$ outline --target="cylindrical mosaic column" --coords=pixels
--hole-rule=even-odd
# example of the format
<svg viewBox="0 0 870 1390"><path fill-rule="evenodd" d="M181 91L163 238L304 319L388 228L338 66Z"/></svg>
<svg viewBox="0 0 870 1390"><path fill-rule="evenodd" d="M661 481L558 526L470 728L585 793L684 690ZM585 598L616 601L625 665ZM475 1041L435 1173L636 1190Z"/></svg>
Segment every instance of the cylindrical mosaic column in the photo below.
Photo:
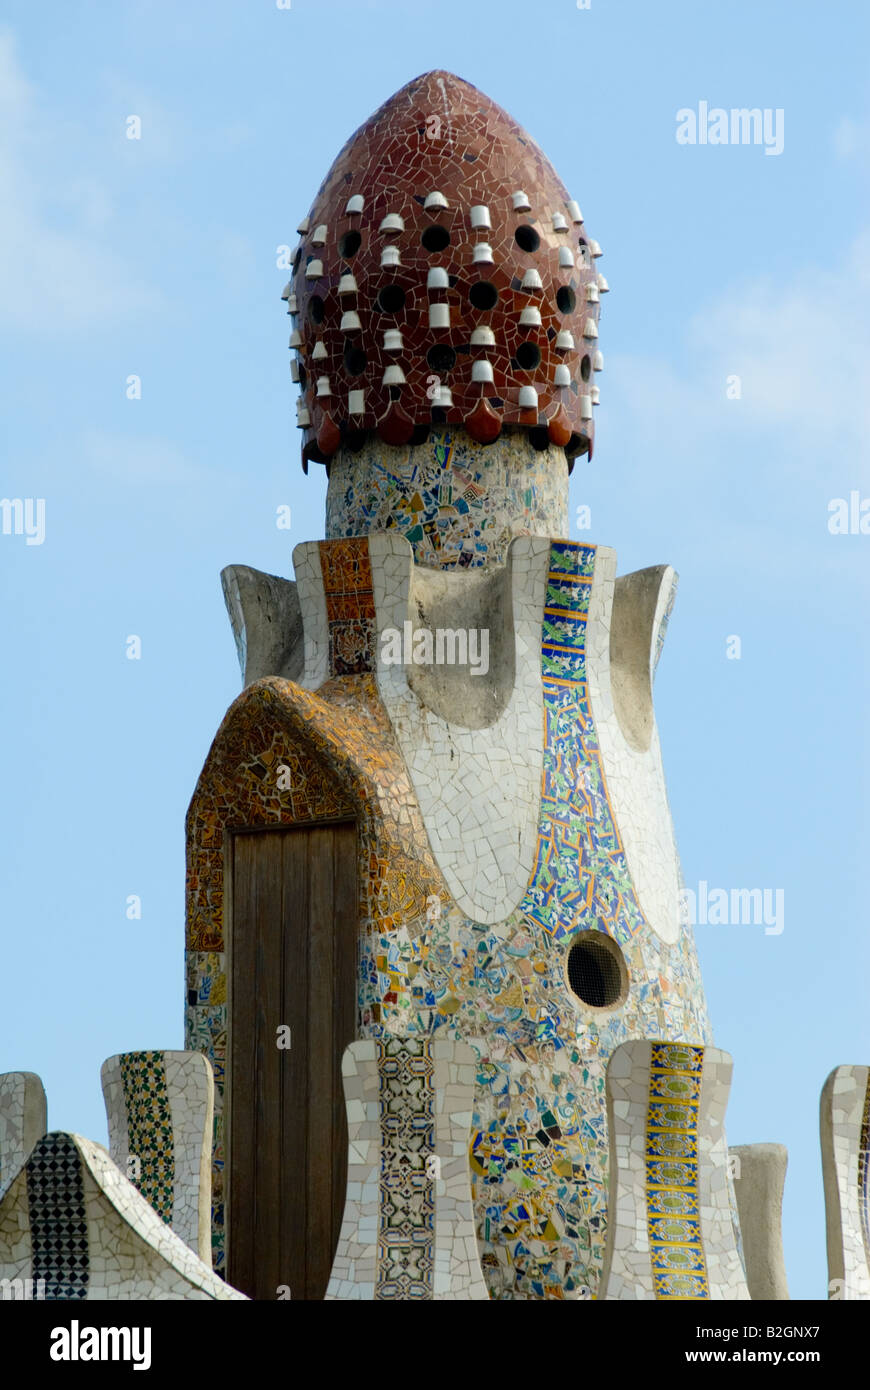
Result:
<svg viewBox="0 0 870 1390"><path fill-rule="evenodd" d="M729 1184L729 1158L723 1125L733 1067L730 1056L718 1049L641 1040L624 1043L614 1051L607 1069L608 1122L610 1141L610 1184L607 1244L599 1299L614 1300L658 1299L667 1301L749 1299L735 1231Z"/></svg>
<svg viewBox="0 0 870 1390"><path fill-rule="evenodd" d="M326 515L326 538L339 539L387 531L404 536L411 544L416 564L439 568L485 568L506 563L508 543L518 535L564 536L568 534L568 466L563 449L553 444L536 451L525 432L503 434L494 444L482 445L461 428L432 427L423 443L390 446L375 438L355 452L340 449L331 462Z"/></svg>
<svg viewBox="0 0 870 1390"><path fill-rule="evenodd" d="M347 1199L340 1237L326 1298L382 1301L461 1300L489 1298L480 1268L471 1202L468 1161L468 1139L474 1095L475 1055L468 1045L454 1041L393 1036L380 1040L357 1041L347 1048L342 1064L349 1139Z"/></svg>
<svg viewBox="0 0 870 1390"><path fill-rule="evenodd" d="M870 1184L868 1180L868 1162L870 1158L870 1067L844 1065L834 1069L827 1079L821 1097L820 1120L822 1159L825 1198L828 1269L828 1297L833 1300L870 1300Z"/></svg>

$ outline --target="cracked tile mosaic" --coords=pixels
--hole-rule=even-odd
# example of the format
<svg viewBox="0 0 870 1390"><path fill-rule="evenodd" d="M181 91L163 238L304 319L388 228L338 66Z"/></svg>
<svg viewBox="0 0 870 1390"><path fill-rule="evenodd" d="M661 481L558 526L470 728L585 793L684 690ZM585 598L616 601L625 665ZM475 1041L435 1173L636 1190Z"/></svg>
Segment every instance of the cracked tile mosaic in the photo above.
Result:
<svg viewBox="0 0 870 1390"><path fill-rule="evenodd" d="M124 1053L106 1060L100 1072L108 1120L110 1156L166 1223L206 1264L211 1262L211 1183L213 1119L213 1071L207 1059L200 1051ZM209 999L214 975L202 974Z"/></svg>
<svg viewBox="0 0 870 1390"><path fill-rule="evenodd" d="M395 1301L488 1299L480 1266L470 1194L467 1150L475 1081L475 1056L469 1045L444 1039L390 1037L353 1042L345 1051L342 1064L349 1142L347 1195L340 1237L326 1299Z"/></svg>
<svg viewBox="0 0 870 1390"><path fill-rule="evenodd" d="M632 1039L613 1050L606 1072L610 1153L610 1206L602 1283L598 1297L607 1300L653 1299L668 1301L746 1300L749 1296L735 1225L724 1122L733 1064L727 1054L712 1048Z"/></svg>
<svg viewBox="0 0 870 1390"><path fill-rule="evenodd" d="M330 671L335 676L353 675L371 671L374 667L374 622L375 614L367 540L363 537L332 544L322 542L319 548L329 633Z"/></svg>
<svg viewBox="0 0 870 1390"><path fill-rule="evenodd" d="M864 1242L864 1258L867 1262L867 1269L870 1269L870 1194L867 1170L870 1160L870 1073L864 1093L864 1106L860 1131L860 1142L857 1151L857 1198L860 1210L860 1229Z"/></svg>
<svg viewBox="0 0 870 1390"><path fill-rule="evenodd" d="M542 635L542 665L546 731L537 860L523 909L559 942L586 924L607 932L622 944L629 940L643 922L610 806L600 752L588 702L586 676L586 625L596 548L567 542L552 543Z"/></svg>
<svg viewBox="0 0 870 1390"><path fill-rule="evenodd" d="M608 286L595 267L601 248L587 233L581 212L534 141L503 111L473 86L446 72L430 72L405 85L344 144L302 222L290 282L283 293L294 325L289 345L298 353L292 373L301 390L296 420L303 432L303 458L328 462L345 441L376 430L386 444L416 443L415 429L437 422L462 426L478 440L490 442L507 426L531 430L573 454L593 451L593 374L602 364L597 348L600 295Z"/></svg>
<svg viewBox="0 0 870 1390"><path fill-rule="evenodd" d="M844 1065L834 1069L825 1082L821 1098L820 1125L826 1216L829 1287L827 1297L844 1300L870 1300L870 1240L868 1236L868 1140L870 1136L870 1067Z"/></svg>
<svg viewBox="0 0 870 1390"><path fill-rule="evenodd" d="M160 1051L122 1054L120 1058L120 1069L128 1134L128 1151L137 1161L131 1181L167 1225L172 1225L175 1172L173 1135L163 1055Z"/></svg>
<svg viewBox="0 0 870 1390"><path fill-rule="evenodd" d="M187 1046L203 1050L213 1065L215 1078L215 1128L213 1182L213 1250L215 1269L224 1269L224 1131L223 1108L227 1037L224 919L224 835L231 828L266 824L291 825L341 817L358 818L360 853L360 917L363 930L392 931L404 922L425 919L426 903L442 888L400 756L393 744L389 722L377 696L373 676L336 677L315 695L274 677L249 686L229 710L212 747L188 813L187 958Z"/></svg>
<svg viewBox="0 0 870 1390"><path fill-rule="evenodd" d="M507 435L496 451L469 437L464 430L433 426L416 445L390 446L378 441L364 445L358 452L340 451L332 462L327 492L326 533L331 538L395 531L410 543L416 564L441 568L471 569L505 563L511 538L520 535L560 536L568 533L567 470L563 452L552 445L538 452L530 450L524 436Z"/></svg>
<svg viewBox="0 0 870 1390"><path fill-rule="evenodd" d="M41 1080L36 1074L23 1072L0 1073L0 1198L14 1176L21 1168L34 1146L46 1132L46 1099Z"/></svg>
<svg viewBox="0 0 870 1390"><path fill-rule="evenodd" d="M43 1136L24 1165L13 1177L0 1202L0 1280L24 1280L29 1290L24 1296L60 1300L99 1300L110 1299L239 1300L244 1297L212 1272L163 1221L115 1165L104 1149L81 1136L57 1132Z"/></svg>
<svg viewBox="0 0 870 1390"><path fill-rule="evenodd" d="M51 1300L81 1300L87 1297L90 1272L88 1228L80 1161L77 1149L69 1135L53 1132L44 1136L35 1147L26 1164L27 1188L32 1255L32 1277L35 1282L44 1281L45 1298Z"/></svg>
<svg viewBox="0 0 870 1390"><path fill-rule="evenodd" d="M512 543L531 550L517 572L515 643L524 656L514 683L537 682L537 727L545 749L528 759L532 738L515 737L545 794L525 876L517 876L516 896L487 921L463 911L439 869L451 843L441 825L489 780L507 808L504 762L485 753L487 730L468 733L475 747L459 756L465 791L449 794L438 768L441 749L466 737L458 724L441 734L400 667L357 676L332 677L330 663L305 669L323 671L315 694L274 678L247 688L220 731L190 809L189 1046L201 1046L214 1060L221 1093L226 1039L224 996L221 892L224 830L234 825L289 824L355 814L360 824L360 904L359 1029L377 1040L392 1034L470 1039L478 1056L472 1144L472 1188L482 1266L492 1298L572 1298L599 1285L606 1228L608 1161L604 1066L614 1047L633 1035L705 1043L708 1029L692 933L681 929L671 942L652 930L640 908L612 809L589 690L607 642L609 607L590 605L599 554L594 547L529 538ZM589 924L614 937L624 954L631 987L624 1005L610 1012L586 1012L566 979L566 957L575 933ZM369 581L361 545L352 550L354 592L374 593L376 634L406 613L414 577L406 541L369 537ZM307 576L303 608L337 585L322 569L337 541L317 546L317 572ZM214 1236L218 1263L222 1245L222 1121L216 1120ZM485 849L492 830L486 816L453 840ZM660 816L662 802L636 809L637 824ZM276 788L279 764L289 769L283 791Z"/></svg>
<svg viewBox="0 0 870 1390"><path fill-rule="evenodd" d="M435 1221L434 1178L429 1161L435 1150L433 1074L434 1070L430 1044L426 1039L389 1036L377 1042L381 1144L379 1222L376 1300L431 1299L434 1267L434 1231Z"/></svg>
<svg viewBox="0 0 870 1390"><path fill-rule="evenodd" d="M699 1171L698 1126L704 1050L664 1043L651 1046L646 1142L646 1193L648 1228L654 1292L658 1299L709 1299L710 1293L701 1234L700 1213L694 1215L699 1203ZM691 1212L683 1211L690 1204Z"/></svg>

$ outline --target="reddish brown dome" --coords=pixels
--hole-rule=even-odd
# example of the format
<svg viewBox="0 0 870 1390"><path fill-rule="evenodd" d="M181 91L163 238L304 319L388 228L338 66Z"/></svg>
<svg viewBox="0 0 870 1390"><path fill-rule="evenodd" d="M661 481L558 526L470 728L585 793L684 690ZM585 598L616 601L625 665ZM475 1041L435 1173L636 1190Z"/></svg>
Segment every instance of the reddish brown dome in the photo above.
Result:
<svg viewBox="0 0 870 1390"><path fill-rule="evenodd" d="M594 266L601 249L586 236L582 215L537 144L500 108L470 84L439 70L416 78L393 96L346 142L302 223L286 297L293 319L294 375L300 382L299 423L303 430L303 458L327 461L341 445L375 429L387 443L403 444L435 420L463 427L477 440L493 440L505 425L535 430L534 439L565 446L570 455L593 450L594 371L602 365L597 343L599 293L608 287Z"/></svg>

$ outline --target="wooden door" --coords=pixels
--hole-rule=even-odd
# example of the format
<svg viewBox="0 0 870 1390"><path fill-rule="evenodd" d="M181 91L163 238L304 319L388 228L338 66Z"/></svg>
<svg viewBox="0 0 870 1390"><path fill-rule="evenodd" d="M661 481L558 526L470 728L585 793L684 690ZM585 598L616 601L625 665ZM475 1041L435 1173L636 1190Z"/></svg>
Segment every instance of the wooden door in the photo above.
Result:
<svg viewBox="0 0 870 1390"><path fill-rule="evenodd" d="M254 1298L275 1300L281 1287L289 1287L291 1299L323 1299L338 1239L345 1197L348 1134L341 1080L341 1054L355 1036L358 903L356 826L352 822L276 831L238 832L231 837L232 889L228 1098L229 1102L227 1240L229 1283ZM289 1049L277 1046L279 1027L290 1028Z"/></svg>

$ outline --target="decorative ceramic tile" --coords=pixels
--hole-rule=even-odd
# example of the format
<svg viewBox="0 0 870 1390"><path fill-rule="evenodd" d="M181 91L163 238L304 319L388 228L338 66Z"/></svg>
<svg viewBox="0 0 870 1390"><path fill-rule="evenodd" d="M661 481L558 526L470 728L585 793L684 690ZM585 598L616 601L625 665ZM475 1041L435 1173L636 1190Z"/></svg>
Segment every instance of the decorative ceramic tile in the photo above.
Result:
<svg viewBox="0 0 870 1390"><path fill-rule="evenodd" d="M373 1299L381 1301L413 1301L437 1299L488 1299L479 1263L470 1196L467 1149L475 1078L474 1054L464 1043L388 1036L381 1040L355 1042L346 1050L342 1065L349 1134L348 1192L342 1228L326 1299Z"/></svg>
<svg viewBox="0 0 870 1390"><path fill-rule="evenodd" d="M708 1047L640 1040L625 1043L613 1051L607 1070L608 1112L611 1170L609 1215L604 1274L599 1297L610 1300L651 1299L670 1301L749 1298L735 1231L729 1175L729 1157L723 1124L733 1064L727 1054Z"/></svg>
<svg viewBox="0 0 870 1390"><path fill-rule="evenodd" d="M0 1203L0 1280L22 1281L25 1296L62 1300L239 1300L245 1297L225 1284L171 1230L120 1171L103 1148L80 1136L57 1132L44 1135L10 1183Z"/></svg>
<svg viewBox="0 0 870 1390"><path fill-rule="evenodd" d="M406 921L425 921L426 903L442 887L403 765L371 675L337 677L314 695L287 681L272 678L249 686L228 712L202 773L188 813L187 962L187 1046L204 1052L213 1065L215 1082L215 1128L213 1182L213 1249L215 1269L224 1268L223 1107L227 1036L225 956L223 925L224 833L230 828L264 825L285 826L347 816L359 820L361 925L362 932L392 932ZM380 1015L380 999L369 1004L369 1017Z"/></svg>
<svg viewBox="0 0 870 1390"><path fill-rule="evenodd" d="M330 460L343 445L357 447L372 430L389 445L414 444L433 422L462 427L477 440L491 442L509 425L574 453L592 452L600 295L608 286L595 267L601 248L588 236L580 210L535 142L487 96L447 71L421 75L397 92L348 141L329 170L301 227L290 283L284 293L293 326L290 344L298 353L294 374L302 390L298 409L306 459ZM407 500L422 529L438 521Z"/></svg>
<svg viewBox="0 0 870 1390"><path fill-rule="evenodd" d="M200 1051L183 1051L123 1053L104 1062L101 1075L109 1129L110 1156L162 1219L208 1264L211 1260L211 1183L213 1119L213 1071L207 1059Z"/></svg>
<svg viewBox="0 0 870 1390"><path fill-rule="evenodd" d="M563 451L552 445L538 452L529 449L525 435L506 434L496 449L473 440L460 429L434 425L418 443L392 446L372 439L357 452L339 451L332 461L327 493L326 532L329 539L390 532L409 541L416 565L463 570L505 564L511 539L524 535L552 536L568 533L568 472Z"/></svg>
<svg viewBox="0 0 870 1390"><path fill-rule="evenodd" d="M380 1040L391 1034L472 1039L479 1058L474 1118L472 1186L484 1274L495 1298L572 1298L598 1285L606 1229L608 1156L603 1070L613 1049L631 1036L704 1044L710 1035L692 934L680 926L671 940L644 916L610 790L610 778L591 696L593 674L599 694L609 670L601 665L614 590L608 586L609 552L564 541L518 538L511 551L514 579L502 590L513 611L513 696L539 712L539 733L526 717L509 738L438 716L395 666L356 676L332 676L327 591L334 622L343 602L374 602L374 638L425 599L404 538L368 537L368 571L362 544L350 548L350 579L330 559L337 541L296 548L307 647L310 601L315 605L311 661L305 679L317 692L274 678L249 686L227 715L200 780L189 817L188 1043L214 1060L220 1109L226 1036L222 911L223 833L234 826L297 824L348 814L360 824L359 1029ZM588 1011L569 987L565 963L576 933L592 928L620 944L630 985L624 1002L609 1011ZM675 882L679 875L666 800L640 780L630 817L654 845L663 816ZM216 1260L222 1244L222 1120L216 1120L214 1218ZM664 586L658 586L650 617L650 654ZM513 769L529 779L529 793L513 793ZM559 1139L543 1118L558 1114ZM486 814L470 816L486 797Z"/></svg>
<svg viewBox="0 0 870 1390"><path fill-rule="evenodd" d="M44 1281L44 1298L80 1300L88 1296L89 1274L89 1240L81 1168L78 1152L71 1136L60 1132L44 1135L35 1147L26 1165L26 1178L32 1250L32 1278L35 1282Z"/></svg>

